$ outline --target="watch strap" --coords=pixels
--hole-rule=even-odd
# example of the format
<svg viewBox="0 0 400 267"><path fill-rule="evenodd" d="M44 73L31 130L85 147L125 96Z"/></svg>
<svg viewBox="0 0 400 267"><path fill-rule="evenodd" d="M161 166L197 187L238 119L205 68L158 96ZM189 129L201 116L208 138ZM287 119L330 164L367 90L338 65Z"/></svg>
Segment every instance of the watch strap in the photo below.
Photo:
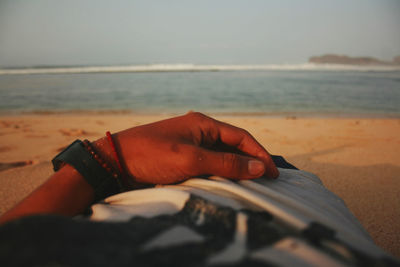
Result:
<svg viewBox="0 0 400 267"><path fill-rule="evenodd" d="M77 170L94 190L95 192L95 202L105 198L106 197L120 192L118 184L115 178L100 165L85 148L81 140L76 140L61 152L52 160L54 171L58 171L65 163L70 165Z"/></svg>

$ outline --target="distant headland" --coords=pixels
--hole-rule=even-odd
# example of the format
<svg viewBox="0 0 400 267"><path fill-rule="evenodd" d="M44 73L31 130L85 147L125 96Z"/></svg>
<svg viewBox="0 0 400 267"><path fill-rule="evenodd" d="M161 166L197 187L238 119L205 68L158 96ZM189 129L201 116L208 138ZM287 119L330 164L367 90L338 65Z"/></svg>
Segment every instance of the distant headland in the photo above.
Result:
<svg viewBox="0 0 400 267"><path fill-rule="evenodd" d="M400 66L400 56L398 56L394 57L392 61L386 61L378 59L371 57L350 57L345 55L327 54L326 55L318 56L314 56L308 59L310 63L321 64L335 64L348 65L369 66L373 65L384 66Z"/></svg>

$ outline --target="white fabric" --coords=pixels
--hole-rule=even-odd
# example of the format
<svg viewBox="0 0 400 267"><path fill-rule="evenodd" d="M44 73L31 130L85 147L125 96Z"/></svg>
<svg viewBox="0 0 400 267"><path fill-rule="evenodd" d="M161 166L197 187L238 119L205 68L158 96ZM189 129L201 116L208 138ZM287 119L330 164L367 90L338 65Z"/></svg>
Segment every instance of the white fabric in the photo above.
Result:
<svg viewBox="0 0 400 267"><path fill-rule="evenodd" d="M90 219L94 220L117 221L125 221L135 216L151 217L160 214L173 214L179 212L185 204L190 195L195 195L222 206L230 207L236 210L246 209L259 210L266 210L282 223L287 224L299 230L305 229L311 222L319 222L337 231L337 237L356 248L372 256L379 257L387 254L377 247L358 221L351 213L340 198L325 188L318 177L305 171L286 169L279 169L281 175L276 181L263 178L252 180L233 181L218 177L207 179L193 178L177 185L158 186L154 188L131 191L106 198L105 203L97 204L92 207L93 213ZM281 249L279 253L287 253ZM201 217L197 223L201 224Z"/></svg>

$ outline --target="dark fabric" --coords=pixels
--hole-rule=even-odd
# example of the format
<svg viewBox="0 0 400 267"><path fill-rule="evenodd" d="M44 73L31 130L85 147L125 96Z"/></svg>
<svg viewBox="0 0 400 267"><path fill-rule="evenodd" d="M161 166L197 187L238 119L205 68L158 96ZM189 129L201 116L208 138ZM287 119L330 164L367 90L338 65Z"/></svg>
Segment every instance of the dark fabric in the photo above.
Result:
<svg viewBox="0 0 400 267"><path fill-rule="evenodd" d="M282 156L275 155L271 155L272 159L277 167L282 168L288 169L292 169L299 170L295 166L286 161Z"/></svg>
<svg viewBox="0 0 400 267"><path fill-rule="evenodd" d="M310 240L307 235L294 231L286 225L276 221L270 213L263 211L242 210L238 211L228 207L222 207L197 196L191 196L181 211L172 215L161 215L150 218L146 218L137 216L126 222L96 222L56 216L33 216L10 222L0 227L0 266L181 266L210 266L208 260L228 248L234 241L237 230L236 220L239 213L247 217L246 252L241 259L227 264L212 264L212 266L274 266L271 262L248 257L255 251L273 246L278 242L287 237L294 237L302 240L322 254L329 255L337 260L337 264L345 266L396 266L397 263L390 259L375 259L346 246L330 235L328 237L334 248L338 246L343 254L323 245L327 235L314 235ZM201 237L201 241L184 241L161 247L152 247L148 248L147 244L167 231L177 226L186 227ZM316 232L321 232L319 227Z"/></svg>
<svg viewBox="0 0 400 267"><path fill-rule="evenodd" d="M221 207L199 197L191 196L181 211L173 215L161 215L150 218L136 217L127 222L110 223L81 220L74 220L70 218L55 216L37 216L29 217L8 223L0 228L0 266L186 266L205 266L209 257L222 251L233 242L236 230L236 218L239 212L244 213L248 218L250 229L247 247L250 251L263 246L268 246L284 237L285 233L276 227L272 221L273 217L268 212L256 212L247 210L236 211L228 207ZM144 249L144 245L164 232L176 226L186 227L202 237L202 241L196 242L185 242L167 246ZM272 266L266 262L258 262L246 257L240 261L235 262L230 266Z"/></svg>

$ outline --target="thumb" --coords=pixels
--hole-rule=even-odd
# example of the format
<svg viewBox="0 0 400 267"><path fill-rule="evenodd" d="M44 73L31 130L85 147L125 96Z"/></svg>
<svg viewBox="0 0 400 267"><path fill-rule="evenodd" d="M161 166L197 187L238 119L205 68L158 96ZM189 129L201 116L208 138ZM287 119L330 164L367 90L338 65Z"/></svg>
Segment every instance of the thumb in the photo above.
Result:
<svg viewBox="0 0 400 267"><path fill-rule="evenodd" d="M207 174L216 175L228 178L237 179L248 179L257 178L263 175L265 171L265 166L263 162L254 158L233 153L216 152L212 151L208 151L202 155L204 156L202 167L202 173Z"/></svg>

